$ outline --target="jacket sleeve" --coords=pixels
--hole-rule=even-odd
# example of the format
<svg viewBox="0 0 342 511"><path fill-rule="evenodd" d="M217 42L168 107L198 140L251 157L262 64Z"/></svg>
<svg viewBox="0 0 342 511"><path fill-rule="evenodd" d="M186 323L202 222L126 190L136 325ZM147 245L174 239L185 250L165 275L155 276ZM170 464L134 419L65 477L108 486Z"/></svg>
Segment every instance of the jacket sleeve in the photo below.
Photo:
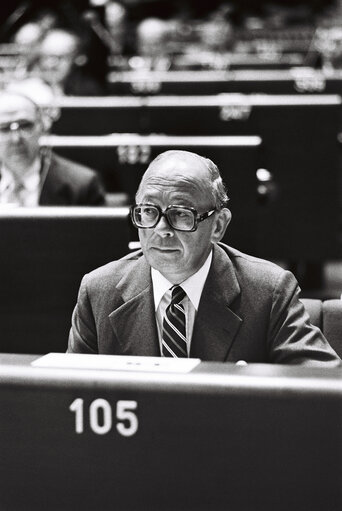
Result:
<svg viewBox="0 0 342 511"><path fill-rule="evenodd" d="M69 336L67 353L87 353L94 354L98 353L97 338L96 326L87 290L87 275L85 275L82 280L79 291L77 303L72 315L72 323Z"/></svg>
<svg viewBox="0 0 342 511"><path fill-rule="evenodd" d="M282 364L297 364L309 366L333 367L337 367L341 365L341 360L330 345L318 327L312 325L308 314L299 298L300 289L295 278L292 273L285 271L280 274L274 286L268 336L268 342L270 362Z"/></svg>

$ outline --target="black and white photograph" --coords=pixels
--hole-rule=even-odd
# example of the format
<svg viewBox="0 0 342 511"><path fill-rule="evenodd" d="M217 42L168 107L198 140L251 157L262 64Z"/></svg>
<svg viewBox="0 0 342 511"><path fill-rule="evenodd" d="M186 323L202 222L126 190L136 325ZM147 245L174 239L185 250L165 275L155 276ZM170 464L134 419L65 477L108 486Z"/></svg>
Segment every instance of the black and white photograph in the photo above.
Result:
<svg viewBox="0 0 342 511"><path fill-rule="evenodd" d="M0 511L342 511L342 0L4 0L0 7Z"/></svg>

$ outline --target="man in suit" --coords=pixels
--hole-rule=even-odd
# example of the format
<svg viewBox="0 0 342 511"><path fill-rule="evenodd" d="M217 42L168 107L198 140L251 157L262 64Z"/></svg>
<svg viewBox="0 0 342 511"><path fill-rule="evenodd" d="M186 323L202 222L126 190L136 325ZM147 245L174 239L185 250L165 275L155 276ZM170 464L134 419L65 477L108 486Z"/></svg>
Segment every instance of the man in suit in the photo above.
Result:
<svg viewBox="0 0 342 511"><path fill-rule="evenodd" d="M49 148L40 148L40 139L49 126L40 108L28 97L20 93L8 91L0 93L0 158L1 162L0 173L0 205L36 206L40 205L61 206L73 205L82 206L93 206L104 205L105 201L103 188L97 175L93 170L56 155Z"/></svg>
<svg viewBox="0 0 342 511"><path fill-rule="evenodd" d="M149 166L141 181L136 197L136 204L132 209L132 221L138 228L142 249L119 260L108 264L86 275L81 284L77 305L74 310L68 348L68 352L156 356L188 356L210 361L236 361L277 363L332 367L338 366L341 361L318 329L310 324L308 315L298 298L299 288L293 275L274 264L242 253L220 242L231 219L226 191L216 165L204 157L185 151L168 151L158 156Z"/></svg>
<svg viewBox="0 0 342 511"><path fill-rule="evenodd" d="M106 86L104 77L105 73L100 69L103 56L98 50L97 55L97 61L92 63L93 67L96 63L96 71L91 69L91 65L90 58L91 54L89 45L82 41L81 37L74 32L61 28L52 28L45 35L38 46L37 52L30 69L30 74L34 76L38 76L51 86L55 94L60 95L83 96L98 96L106 94Z"/></svg>

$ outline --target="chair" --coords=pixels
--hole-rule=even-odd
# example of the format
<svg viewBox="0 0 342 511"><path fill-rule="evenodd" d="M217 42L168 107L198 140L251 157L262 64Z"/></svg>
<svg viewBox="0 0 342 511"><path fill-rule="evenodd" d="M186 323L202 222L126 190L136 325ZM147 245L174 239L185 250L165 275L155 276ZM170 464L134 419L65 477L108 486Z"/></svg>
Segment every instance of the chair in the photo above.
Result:
<svg viewBox="0 0 342 511"><path fill-rule="evenodd" d="M303 298L302 301L310 317L312 324L319 327L331 345L340 357L342 358L342 299L328 299L323 301L318 299Z"/></svg>

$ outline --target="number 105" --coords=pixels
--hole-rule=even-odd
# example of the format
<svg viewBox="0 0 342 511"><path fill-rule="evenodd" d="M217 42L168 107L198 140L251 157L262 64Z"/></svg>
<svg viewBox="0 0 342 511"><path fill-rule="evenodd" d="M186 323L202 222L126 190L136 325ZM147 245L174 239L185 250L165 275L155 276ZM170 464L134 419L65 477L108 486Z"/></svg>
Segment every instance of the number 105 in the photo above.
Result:
<svg viewBox="0 0 342 511"><path fill-rule="evenodd" d="M102 435L106 434L111 431L113 420L113 413L111 405L106 399L98 398L91 402L89 406L89 424L91 429L95 434ZM119 434L126 437L134 436L138 429L138 420L137 416L134 412L137 408L137 402L128 400L119 400L116 404L116 412L115 416L116 420L116 429ZM81 398L76 398L69 407L69 410L75 413L75 431L78 435L84 432L84 400Z"/></svg>

